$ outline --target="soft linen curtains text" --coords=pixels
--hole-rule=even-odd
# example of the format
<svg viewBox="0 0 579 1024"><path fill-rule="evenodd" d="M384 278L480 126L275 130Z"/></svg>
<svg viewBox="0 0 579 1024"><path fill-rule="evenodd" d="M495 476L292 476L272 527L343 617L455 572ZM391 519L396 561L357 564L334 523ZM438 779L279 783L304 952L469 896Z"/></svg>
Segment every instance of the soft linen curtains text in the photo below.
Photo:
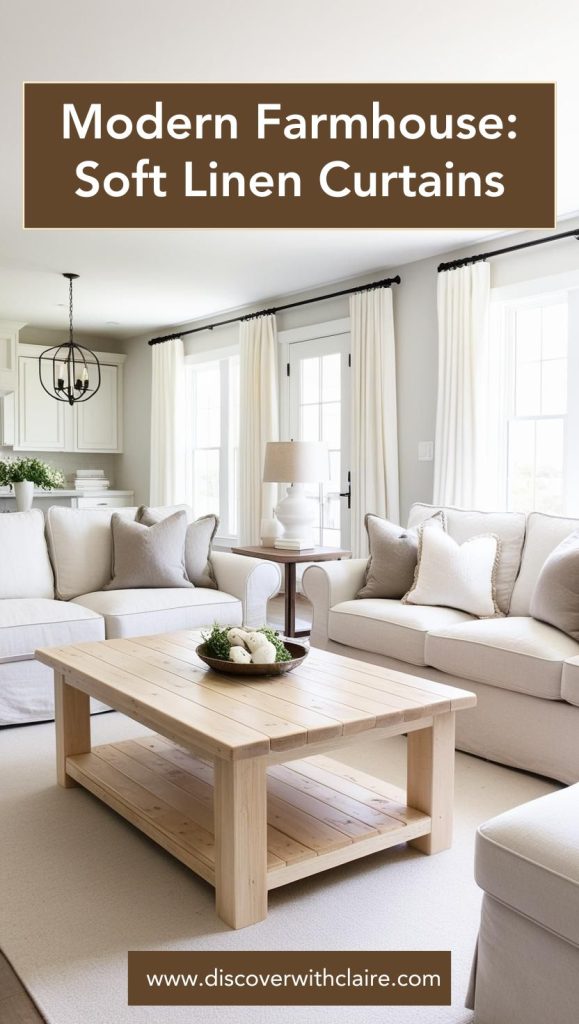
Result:
<svg viewBox="0 0 579 1024"><path fill-rule="evenodd" d="M369 551L364 523L365 514L369 512L385 516L395 522L399 522L399 494L395 343L392 294L390 289L381 288L357 293L350 297L352 360L352 494L351 549L355 557L365 556Z"/></svg>
<svg viewBox="0 0 579 1024"><path fill-rule="evenodd" d="M169 505L186 501L185 397L185 371L183 342L179 337L152 347L151 440L150 497L151 505Z"/></svg>
<svg viewBox="0 0 579 1024"><path fill-rule="evenodd" d="M481 447L480 424L480 373L486 338L490 297L490 270L485 261L438 274L438 322L439 344L438 391L436 426L433 499L435 504L475 507L477 502L477 462Z"/></svg>
<svg viewBox="0 0 579 1024"><path fill-rule="evenodd" d="M279 440L277 354L276 322L274 315L263 315L242 322L240 326L240 435L239 458L239 540L242 545L256 545L260 543L261 517L270 516L277 502L277 488L275 484L262 483L265 449L266 442Z"/></svg>

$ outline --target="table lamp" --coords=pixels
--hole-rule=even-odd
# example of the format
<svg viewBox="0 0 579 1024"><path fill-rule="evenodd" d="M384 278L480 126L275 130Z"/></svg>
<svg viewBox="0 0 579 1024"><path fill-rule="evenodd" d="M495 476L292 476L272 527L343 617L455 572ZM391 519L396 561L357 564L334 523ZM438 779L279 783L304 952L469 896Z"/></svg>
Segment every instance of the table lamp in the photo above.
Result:
<svg viewBox="0 0 579 1024"><path fill-rule="evenodd" d="M284 530L282 541L292 541L296 546L313 547L313 537L314 503L306 497L304 484L309 483L320 483L329 479L329 458L326 444L322 442L290 441L288 442L269 442L266 446L263 480L269 483L289 483L286 496L278 503L275 513Z"/></svg>

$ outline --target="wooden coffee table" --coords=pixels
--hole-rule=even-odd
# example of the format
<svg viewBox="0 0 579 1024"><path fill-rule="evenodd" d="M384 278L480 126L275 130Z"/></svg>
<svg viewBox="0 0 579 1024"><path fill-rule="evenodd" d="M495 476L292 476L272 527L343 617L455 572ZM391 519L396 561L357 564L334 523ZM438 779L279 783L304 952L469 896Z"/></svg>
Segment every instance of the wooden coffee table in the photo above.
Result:
<svg viewBox="0 0 579 1024"><path fill-rule="evenodd" d="M38 650L35 657L55 670L57 774L61 786L81 784L215 887L217 914L234 929L250 925L266 917L268 890L406 841L428 855L449 847L452 834L455 711L477 703L472 693L314 649L300 668L284 677L238 681L209 671L194 653L200 637L194 630L127 640L111 640ZM359 741L390 737L408 733L407 792L327 757L327 753ZM91 748L89 694L153 730L156 735Z"/></svg>

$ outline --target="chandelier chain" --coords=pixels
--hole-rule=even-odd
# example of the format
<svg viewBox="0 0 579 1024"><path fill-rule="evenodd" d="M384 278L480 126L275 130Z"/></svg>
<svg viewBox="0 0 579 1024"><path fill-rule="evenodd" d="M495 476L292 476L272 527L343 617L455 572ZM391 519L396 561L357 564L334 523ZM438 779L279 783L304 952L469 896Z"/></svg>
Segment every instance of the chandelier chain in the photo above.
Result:
<svg viewBox="0 0 579 1024"><path fill-rule="evenodd" d="M69 340L71 344L73 341L73 283L72 278L69 281Z"/></svg>

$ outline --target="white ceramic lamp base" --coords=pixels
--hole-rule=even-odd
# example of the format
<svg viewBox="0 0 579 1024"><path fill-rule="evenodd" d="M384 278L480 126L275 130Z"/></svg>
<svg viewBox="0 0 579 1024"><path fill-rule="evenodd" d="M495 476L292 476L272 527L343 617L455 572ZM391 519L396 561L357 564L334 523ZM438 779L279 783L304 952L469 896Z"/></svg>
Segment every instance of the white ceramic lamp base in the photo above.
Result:
<svg viewBox="0 0 579 1024"><path fill-rule="evenodd" d="M307 499L305 492L305 485L301 483L295 483L288 488L286 496L280 501L275 510L277 518L283 527L283 539L300 540L304 546L313 546L313 515L312 502Z"/></svg>

